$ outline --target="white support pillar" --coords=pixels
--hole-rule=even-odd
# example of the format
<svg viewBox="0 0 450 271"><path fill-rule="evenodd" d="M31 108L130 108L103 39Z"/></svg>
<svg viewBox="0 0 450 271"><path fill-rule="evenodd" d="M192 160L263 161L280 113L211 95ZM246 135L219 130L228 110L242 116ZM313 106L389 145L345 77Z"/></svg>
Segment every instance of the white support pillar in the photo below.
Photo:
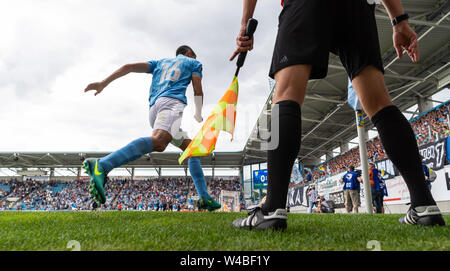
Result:
<svg viewBox="0 0 450 271"><path fill-rule="evenodd" d="M369 214L373 214L373 210L371 190L369 175L368 168L368 162L366 144L367 136L367 132L364 127L364 120L362 110L356 110L355 113L357 125L357 129L359 142L359 147L362 175L365 197L366 209Z"/></svg>
<svg viewBox="0 0 450 271"><path fill-rule="evenodd" d="M417 101L419 112L419 114L425 113L427 111L433 108L433 102L425 98L419 97L417 97Z"/></svg>
<svg viewBox="0 0 450 271"><path fill-rule="evenodd" d="M325 152L326 157L326 161L327 161L333 158L333 153L334 152L330 151L326 153Z"/></svg>
<svg viewBox="0 0 450 271"><path fill-rule="evenodd" d="M344 154L344 153L348 152L349 148L349 143L347 142L343 143L341 143L340 148L340 154Z"/></svg>
<svg viewBox="0 0 450 271"><path fill-rule="evenodd" d="M81 174L81 167L78 167L77 170L77 180L80 180Z"/></svg>
<svg viewBox="0 0 450 271"><path fill-rule="evenodd" d="M50 174L49 179L51 182L54 178L54 174L55 170L54 168L50 168Z"/></svg>

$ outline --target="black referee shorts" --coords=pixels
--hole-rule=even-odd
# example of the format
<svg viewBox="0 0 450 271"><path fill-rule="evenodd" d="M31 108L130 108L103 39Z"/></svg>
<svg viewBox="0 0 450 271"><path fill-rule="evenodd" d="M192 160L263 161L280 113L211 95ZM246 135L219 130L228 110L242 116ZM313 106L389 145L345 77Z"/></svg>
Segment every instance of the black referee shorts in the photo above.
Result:
<svg viewBox="0 0 450 271"><path fill-rule="evenodd" d="M376 5L367 3L367 0L285 0L283 9L279 17L278 34L276 40L269 76L273 79L276 72L286 67L299 64L312 64L310 79L321 79L327 76L329 52L338 55L351 80L363 69L371 64L384 73L381 56L374 10Z"/></svg>

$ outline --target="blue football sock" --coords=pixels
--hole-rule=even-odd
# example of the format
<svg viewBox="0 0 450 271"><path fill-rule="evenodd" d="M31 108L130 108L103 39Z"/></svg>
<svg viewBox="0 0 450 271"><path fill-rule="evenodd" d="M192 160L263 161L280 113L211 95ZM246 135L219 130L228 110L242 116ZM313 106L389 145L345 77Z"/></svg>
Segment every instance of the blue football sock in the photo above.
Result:
<svg viewBox="0 0 450 271"><path fill-rule="evenodd" d="M200 159L196 157L191 157L188 161L188 167L197 191L200 197L205 198L211 198L207 191L206 181L203 172L200 162Z"/></svg>
<svg viewBox="0 0 450 271"><path fill-rule="evenodd" d="M143 155L149 153L153 151L153 145L151 137L144 137L135 140L130 143L124 147L100 159L98 162L104 171L106 173L110 171L115 168L128 163L129 162L137 159Z"/></svg>

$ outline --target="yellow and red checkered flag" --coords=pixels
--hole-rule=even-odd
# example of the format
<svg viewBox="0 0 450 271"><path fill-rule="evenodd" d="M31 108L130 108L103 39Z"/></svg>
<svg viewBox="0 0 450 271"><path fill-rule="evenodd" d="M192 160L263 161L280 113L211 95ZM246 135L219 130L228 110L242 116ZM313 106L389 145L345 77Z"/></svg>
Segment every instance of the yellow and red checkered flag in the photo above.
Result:
<svg viewBox="0 0 450 271"><path fill-rule="evenodd" d="M238 98L238 83L237 76L234 76L233 80L230 86L218 103L211 114L205 122L200 130L193 139L179 159L179 164L181 164L184 159L195 156L205 156L210 154L215 149L215 145L220 131L224 131L228 132L233 136L235 125L237 100Z"/></svg>

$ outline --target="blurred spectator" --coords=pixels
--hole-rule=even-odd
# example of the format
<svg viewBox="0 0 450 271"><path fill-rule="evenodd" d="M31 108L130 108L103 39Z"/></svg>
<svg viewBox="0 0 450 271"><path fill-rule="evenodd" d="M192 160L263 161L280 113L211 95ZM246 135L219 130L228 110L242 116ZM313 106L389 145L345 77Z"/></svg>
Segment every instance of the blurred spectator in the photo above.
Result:
<svg viewBox="0 0 450 271"><path fill-rule="evenodd" d="M334 209L329 205L327 201L323 196L319 196L317 199L317 208L314 209L314 212L317 213L334 213Z"/></svg>
<svg viewBox="0 0 450 271"><path fill-rule="evenodd" d="M344 183L343 189L344 193L345 208L346 206L347 213L350 213L353 207L354 212L358 214L358 208L360 204L360 183L362 182L362 178L360 177L360 173L355 171L355 166L349 165L347 173L340 179L340 183Z"/></svg>
<svg viewBox="0 0 450 271"><path fill-rule="evenodd" d="M387 189L384 181L379 170L375 168L375 163L371 162L370 164L369 162L369 173L371 189L372 199L373 205L376 213L384 213L383 202L384 195L385 196L387 196Z"/></svg>
<svg viewBox="0 0 450 271"><path fill-rule="evenodd" d="M308 213L312 213L313 211L313 207L316 206L317 206L317 204L316 200L318 196L318 192L315 190L315 186L313 184L310 189L306 194L308 198Z"/></svg>

